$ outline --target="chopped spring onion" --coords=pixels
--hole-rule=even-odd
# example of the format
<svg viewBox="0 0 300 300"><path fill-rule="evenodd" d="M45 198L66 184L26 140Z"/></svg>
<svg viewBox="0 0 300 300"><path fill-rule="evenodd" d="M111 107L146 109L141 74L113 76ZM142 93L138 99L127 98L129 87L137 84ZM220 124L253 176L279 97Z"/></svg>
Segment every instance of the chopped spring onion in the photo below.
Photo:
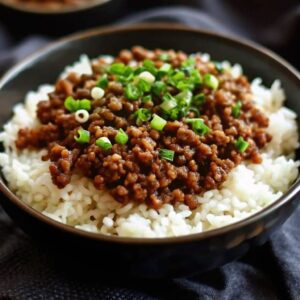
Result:
<svg viewBox="0 0 300 300"><path fill-rule="evenodd" d="M191 82L195 84L200 84L202 82L202 78L198 70L196 69L194 69L190 71L190 80L189 78L190 82Z"/></svg>
<svg viewBox="0 0 300 300"><path fill-rule="evenodd" d="M236 147L238 151L242 153L246 151L249 145L249 143L243 139L244 138L240 136L235 142L235 147Z"/></svg>
<svg viewBox="0 0 300 300"><path fill-rule="evenodd" d="M205 94L203 93L199 93L201 94L198 94L194 96L192 101L193 105L199 106L203 105L203 104L205 101Z"/></svg>
<svg viewBox="0 0 300 300"><path fill-rule="evenodd" d="M167 74L171 71L172 67L170 64L166 63L162 65L159 70L159 74L163 75L166 74Z"/></svg>
<svg viewBox="0 0 300 300"><path fill-rule="evenodd" d="M163 104L160 104L160 107L163 111L167 113L169 112L176 107L177 107L177 103L175 99L174 98L172 99L166 100L161 103Z"/></svg>
<svg viewBox="0 0 300 300"><path fill-rule="evenodd" d="M183 91L175 96L175 97L177 101L179 106L189 106L191 103L193 95L191 91L187 90L186 90L184 91Z"/></svg>
<svg viewBox="0 0 300 300"><path fill-rule="evenodd" d="M178 118L182 115L183 109L181 109L177 107L178 108L173 108L169 113L169 115L170 119L175 120L180 119ZM183 114L184 115L184 112Z"/></svg>
<svg viewBox="0 0 300 300"><path fill-rule="evenodd" d="M161 94L166 92L167 88L166 84L164 82L160 81L156 81L153 85L152 87L152 91L154 95L159 96L161 96Z"/></svg>
<svg viewBox="0 0 300 300"><path fill-rule="evenodd" d="M146 80L143 78L139 78L137 85L137 86L141 92L149 92L151 90L152 84L150 81Z"/></svg>
<svg viewBox="0 0 300 300"><path fill-rule="evenodd" d="M100 137L102 138L98 138L95 143L98 146L104 150L108 150L112 148L112 145L110 141L107 137Z"/></svg>
<svg viewBox="0 0 300 300"><path fill-rule="evenodd" d="M153 61L151 60L146 59L146 60L143 61L143 65L145 69L154 75L158 74L157 73L157 70L155 66Z"/></svg>
<svg viewBox="0 0 300 300"><path fill-rule="evenodd" d="M178 73L171 78L171 84L176 86L179 90L192 90L198 85L201 83L202 83L202 78L198 70L197 69L193 69L187 68L189 69L184 69L185 75L188 77L183 77L181 73ZM181 76L180 80L176 80Z"/></svg>
<svg viewBox="0 0 300 300"><path fill-rule="evenodd" d="M78 110L83 109L89 111L91 108L91 101L87 99L77 100L76 101L73 97L69 96L70 97L67 97L64 103L65 108L69 111L71 112L75 112Z"/></svg>
<svg viewBox="0 0 300 300"><path fill-rule="evenodd" d="M130 66L126 66L124 70L123 75L124 76L128 78L132 78L130 77L134 76L134 69Z"/></svg>
<svg viewBox="0 0 300 300"><path fill-rule="evenodd" d="M150 102L148 101L152 101L152 96L150 95L146 95L148 96L144 96L142 99L142 102L145 103Z"/></svg>
<svg viewBox="0 0 300 300"><path fill-rule="evenodd" d="M185 60L182 64L182 67L194 67L196 62L195 61L194 57L190 56L189 58Z"/></svg>
<svg viewBox="0 0 300 300"><path fill-rule="evenodd" d="M122 128L120 128L116 136L115 135L115 139L116 143L123 145L125 145L128 141L128 136L124 131Z"/></svg>
<svg viewBox="0 0 300 300"><path fill-rule="evenodd" d="M89 143L90 139L90 132L81 128L77 131L78 136L75 136L74 138L76 142L82 144Z"/></svg>
<svg viewBox="0 0 300 300"><path fill-rule="evenodd" d="M105 92L101 87L94 87L91 91L91 95L94 100L96 100L100 99L104 96Z"/></svg>
<svg viewBox="0 0 300 300"><path fill-rule="evenodd" d="M125 87L125 96L130 100L137 100L141 95L141 93L139 89L134 84L130 83Z"/></svg>
<svg viewBox="0 0 300 300"><path fill-rule="evenodd" d="M75 112L75 117L76 121L80 123L84 123L88 121L89 119L89 115L88 111L84 110L85 109L81 109Z"/></svg>
<svg viewBox="0 0 300 300"><path fill-rule="evenodd" d="M122 75L124 74L126 70L126 66L122 63L115 63L111 65L109 69L109 72L116 75Z"/></svg>
<svg viewBox="0 0 300 300"><path fill-rule="evenodd" d="M203 78L203 82L206 87L207 85L207 87L212 89L215 90L217 89L219 85L219 81L218 80L214 75L210 74L205 74Z"/></svg>
<svg viewBox="0 0 300 300"><path fill-rule="evenodd" d="M141 66L137 67L134 71L134 74L135 76L140 74L144 72L147 72L148 74L148 72L145 67ZM153 76L150 72L149 73Z"/></svg>
<svg viewBox="0 0 300 300"><path fill-rule="evenodd" d="M184 81L180 81L176 84L176 88L182 91L189 90L193 90L194 88L195 87L193 83L189 82L189 80L182 80Z"/></svg>
<svg viewBox="0 0 300 300"><path fill-rule="evenodd" d="M149 121L151 118L151 111L149 109L141 108L137 110L134 115L136 116L136 122L138 126L139 124L139 126L144 122Z"/></svg>
<svg viewBox="0 0 300 300"><path fill-rule="evenodd" d="M65 99L64 104L65 107L68 111L73 112L77 111L78 110L79 102L72 97L70 95L69 97Z"/></svg>
<svg viewBox="0 0 300 300"><path fill-rule="evenodd" d="M203 120L199 118L188 118L184 120L186 123L191 124L192 128L194 132L200 135L204 135L208 133L209 133L210 130L208 126L206 125L205 124Z"/></svg>
<svg viewBox="0 0 300 300"><path fill-rule="evenodd" d="M97 80L96 86L103 89L107 87L109 82L108 79L107 74L104 75L98 79L98 82Z"/></svg>
<svg viewBox="0 0 300 300"><path fill-rule="evenodd" d="M150 83L153 83L155 81L155 77L149 72L147 71L145 71L141 73L137 76L140 78L141 78Z"/></svg>
<svg viewBox="0 0 300 300"><path fill-rule="evenodd" d="M171 94L167 93L163 96L163 101L160 105L161 110L165 117L170 118L174 120L178 119L179 113L179 109L181 109L177 107L178 105L177 101Z"/></svg>
<svg viewBox="0 0 300 300"><path fill-rule="evenodd" d="M184 116L188 113L191 102L192 96L192 92L187 90L178 94L174 97L168 93L163 96L163 103L159 106L161 107L163 112L163 113L167 115L165 116L173 120L176 120Z"/></svg>
<svg viewBox="0 0 300 300"><path fill-rule="evenodd" d="M233 117L237 118L239 117L242 105L242 102L241 101L237 101L236 103L232 108L232 113Z"/></svg>
<svg viewBox="0 0 300 300"><path fill-rule="evenodd" d="M221 62L215 62L217 61L214 62L215 68L219 73L223 73L224 71L224 70L223 66Z"/></svg>
<svg viewBox="0 0 300 300"><path fill-rule="evenodd" d="M170 58L169 54L165 53L163 53L159 55L159 59L162 61L168 61Z"/></svg>
<svg viewBox="0 0 300 300"><path fill-rule="evenodd" d="M173 75L171 77L171 82L174 82L175 84L184 79L185 79L185 75L184 72L180 71L178 71Z"/></svg>
<svg viewBox="0 0 300 300"><path fill-rule="evenodd" d="M165 93L167 94L163 95L162 99L164 100L162 101L168 101L172 100L176 101L176 99L169 93Z"/></svg>
<svg viewBox="0 0 300 300"><path fill-rule="evenodd" d="M155 115L154 113L153 118L150 124L152 128L158 131L162 131L165 126L167 123L167 121L156 114Z"/></svg>
<svg viewBox="0 0 300 300"><path fill-rule="evenodd" d="M87 111L91 110L91 101L87 99L81 99L83 100L79 100L79 109L87 110Z"/></svg>
<svg viewBox="0 0 300 300"><path fill-rule="evenodd" d="M171 161L173 161L175 152L171 150L165 149L160 149L159 152L159 156L163 159Z"/></svg>
<svg viewBox="0 0 300 300"><path fill-rule="evenodd" d="M126 84L131 81L134 77L134 74L132 73L127 76L123 75L117 75L117 76L116 80L122 84Z"/></svg>
<svg viewBox="0 0 300 300"><path fill-rule="evenodd" d="M190 107L189 111L194 113L194 116L199 117L200 115L199 109L195 107Z"/></svg>

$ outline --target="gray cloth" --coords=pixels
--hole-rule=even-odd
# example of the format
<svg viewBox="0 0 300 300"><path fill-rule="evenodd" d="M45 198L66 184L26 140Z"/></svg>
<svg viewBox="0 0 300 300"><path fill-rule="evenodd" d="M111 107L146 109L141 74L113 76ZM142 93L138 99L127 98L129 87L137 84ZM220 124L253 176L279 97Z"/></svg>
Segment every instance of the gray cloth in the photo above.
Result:
<svg viewBox="0 0 300 300"><path fill-rule="evenodd" d="M216 270L189 278L154 281L148 280L127 280L123 278L111 280L100 278L95 274L85 274L81 276L61 267L52 257L39 250L30 238L21 232L3 212L0 213L0 299L242 299L248 300L255 299L300 299L300 243L297 232L300 225L300 208L295 213L278 232L274 234L269 242L262 247L254 249L246 256L238 261L230 263ZM197 2L199 9L186 9L182 7L174 7L162 8L135 14L119 22L123 24L144 21L175 21L195 27L211 29L217 31L238 35L254 39L278 51L299 67L300 61L297 51L300 26L299 22L300 6L297 1L249 1L224 1L205 0ZM15 48L11 48L13 43L6 34L2 33L0 28L0 72L29 52L47 42L47 38L41 37L29 37Z"/></svg>

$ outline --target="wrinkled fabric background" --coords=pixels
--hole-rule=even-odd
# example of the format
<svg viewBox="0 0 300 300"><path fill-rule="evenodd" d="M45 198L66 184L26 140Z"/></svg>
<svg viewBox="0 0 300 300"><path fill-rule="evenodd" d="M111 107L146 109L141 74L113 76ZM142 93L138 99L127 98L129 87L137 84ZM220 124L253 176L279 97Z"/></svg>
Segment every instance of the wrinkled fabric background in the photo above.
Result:
<svg viewBox="0 0 300 300"><path fill-rule="evenodd" d="M300 299L300 241L299 237L300 219L300 207L283 226L264 246L254 249L243 258L210 272L189 278L162 280L148 280L104 279L96 274L74 274L61 266L51 257L36 247L30 238L21 232L0 208L0 299L223 299L288 299ZM218 0L165 1L166 7L154 7L159 1L147 1L129 0L132 13L117 23L125 24L145 21L158 22L179 22L193 27L209 29L224 33L245 37L263 44L279 53L299 69L300 65L300 5L298 0L276 0L272 1L252 0L245 1L235 0L222 1ZM51 41L51 37L36 35L29 35L17 40L2 26L0 21L0 74L13 64L36 49ZM172 2L190 4L190 8L181 6L170 6Z"/></svg>

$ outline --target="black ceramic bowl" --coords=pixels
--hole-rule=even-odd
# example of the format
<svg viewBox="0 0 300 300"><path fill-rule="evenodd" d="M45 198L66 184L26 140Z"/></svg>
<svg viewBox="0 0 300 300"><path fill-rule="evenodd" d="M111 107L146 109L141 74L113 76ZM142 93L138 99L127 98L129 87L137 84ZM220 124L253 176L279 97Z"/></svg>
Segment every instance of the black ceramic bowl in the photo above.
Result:
<svg viewBox="0 0 300 300"><path fill-rule="evenodd" d="M71 33L77 30L82 30L89 27L110 23L125 14L126 10L127 0L93 0L83 1L84 4L76 6L62 6L58 9L51 9L43 5L33 4L18 4L18 2L12 2L9 0L0 0L0 21L16 36L21 36L31 34L44 34L62 36L60 35Z"/></svg>
<svg viewBox="0 0 300 300"><path fill-rule="evenodd" d="M254 245L262 245L269 237L290 215L298 204L300 185L296 182L285 195L261 211L246 219L231 225L203 233L171 238L152 239L122 238L84 232L56 222L46 217L24 204L8 189L4 181L0 181L0 188L5 196L1 198L1 203L9 215L27 232L48 246L58 247L60 253L68 253L63 259L67 259L72 252L76 262L86 262L89 257L94 263L100 262L101 271L107 269L133 275L155 277L180 276L215 268L243 255ZM44 83L53 83L63 67L78 59L80 54L85 53L94 58L100 54L117 54L120 49L139 44L149 48L169 48L180 49L190 53L201 51L210 53L215 60L227 60L240 63L250 78L260 76L268 86L276 77L281 80L288 97L287 105L300 114L300 76L288 63L269 51L254 44L204 31L184 28L176 25L137 25L129 28L114 28L94 30L64 39L35 54L8 72L0 83L0 99L1 103L0 118L2 124L8 120L13 106L24 99L26 93Z"/></svg>

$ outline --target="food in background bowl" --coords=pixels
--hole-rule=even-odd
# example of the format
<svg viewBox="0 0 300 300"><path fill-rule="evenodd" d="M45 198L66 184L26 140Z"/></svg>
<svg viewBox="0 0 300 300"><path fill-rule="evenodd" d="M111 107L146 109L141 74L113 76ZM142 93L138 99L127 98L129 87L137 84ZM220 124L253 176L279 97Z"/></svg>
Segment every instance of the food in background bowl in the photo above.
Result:
<svg viewBox="0 0 300 300"><path fill-rule="evenodd" d="M40 8L40 7L52 10L54 9L58 9L64 7L71 7L69 8L75 7L82 6L86 5L90 3L96 2L96 0L4 0L4 4L5 3L13 5L21 5L21 6L34 8L35 7Z"/></svg>
<svg viewBox="0 0 300 300"><path fill-rule="evenodd" d="M273 202L286 192L297 176L299 163L293 160L295 150L298 146L298 137L295 113L282 105L285 97L277 79L269 90L261 85L261 79L256 79L250 84L239 65L231 66L229 62L210 62L209 54L188 54L181 52L157 50L151 51L135 46L131 51L124 50L115 58L106 55L91 61L83 55L79 62L66 69L54 86L43 85L37 92L29 92L25 103L16 106L12 120L6 124L1 136L6 151L0 155L3 172L10 188L24 201L47 216L80 229L112 235L138 237L160 237L184 235L208 230L226 225L247 217Z"/></svg>

